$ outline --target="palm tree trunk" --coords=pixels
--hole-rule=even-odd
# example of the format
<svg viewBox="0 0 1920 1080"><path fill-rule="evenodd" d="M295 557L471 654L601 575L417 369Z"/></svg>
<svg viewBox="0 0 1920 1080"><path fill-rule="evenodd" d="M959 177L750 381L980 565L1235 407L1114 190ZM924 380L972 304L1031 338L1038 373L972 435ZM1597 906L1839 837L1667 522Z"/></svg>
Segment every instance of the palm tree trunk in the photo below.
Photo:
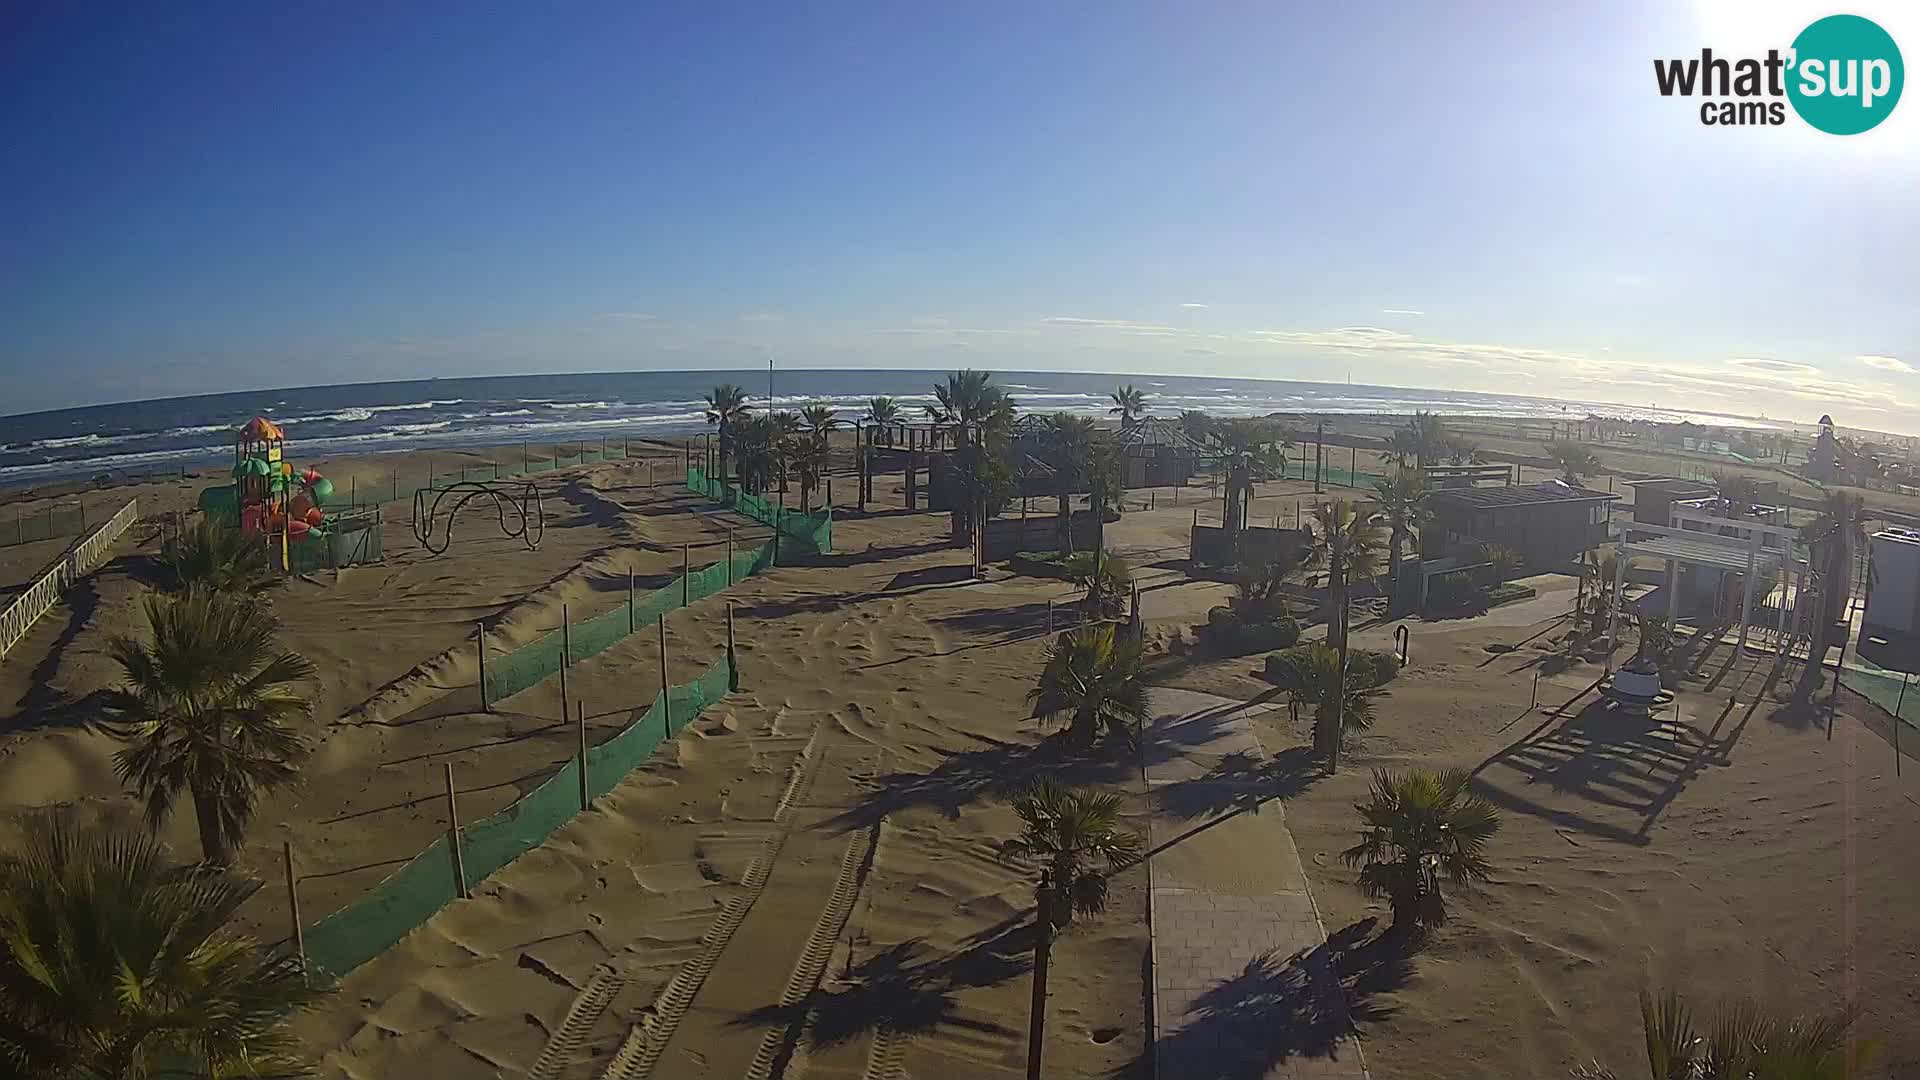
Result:
<svg viewBox="0 0 1920 1080"><path fill-rule="evenodd" d="M1041 1080L1042 1051L1044 1044L1045 1014L1052 933L1053 929L1050 874L1044 873L1036 895L1036 931L1028 1045L1027 1080Z"/></svg>
<svg viewBox="0 0 1920 1080"><path fill-rule="evenodd" d="M1060 554L1066 555L1073 553L1070 495L1063 482L1061 490L1057 492L1059 547Z"/></svg>
<svg viewBox="0 0 1920 1080"><path fill-rule="evenodd" d="M227 843L217 810L217 798L195 786L191 793L195 809L204 862L218 866L228 866L232 860L232 854Z"/></svg>
<svg viewBox="0 0 1920 1080"><path fill-rule="evenodd" d="M1326 734L1328 773L1337 772L1344 722L1345 676L1347 666L1348 644L1346 621L1345 570L1342 557L1336 551L1330 563L1330 591L1335 599L1334 623L1329 632L1337 628L1338 634L1335 646L1337 658L1336 684L1334 688L1331 715L1331 731Z"/></svg>

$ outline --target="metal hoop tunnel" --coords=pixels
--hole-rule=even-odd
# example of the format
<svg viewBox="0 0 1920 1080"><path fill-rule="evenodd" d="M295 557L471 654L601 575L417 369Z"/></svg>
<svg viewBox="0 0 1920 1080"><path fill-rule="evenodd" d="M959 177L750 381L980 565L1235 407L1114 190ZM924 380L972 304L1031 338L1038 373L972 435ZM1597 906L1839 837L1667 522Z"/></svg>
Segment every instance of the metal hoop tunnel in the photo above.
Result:
<svg viewBox="0 0 1920 1080"><path fill-rule="evenodd" d="M413 495L412 526L415 538L433 555L443 554L451 545L453 520L464 506L475 498L486 496L492 499L502 536L520 539L528 550L537 550L544 537L545 522L542 496L537 486L530 482L521 486L517 497L507 484L462 481L440 488L417 489ZM442 503L450 497L455 499L442 516ZM435 531L440 532L439 544L435 543ZM430 504L426 498L430 493L433 497Z"/></svg>

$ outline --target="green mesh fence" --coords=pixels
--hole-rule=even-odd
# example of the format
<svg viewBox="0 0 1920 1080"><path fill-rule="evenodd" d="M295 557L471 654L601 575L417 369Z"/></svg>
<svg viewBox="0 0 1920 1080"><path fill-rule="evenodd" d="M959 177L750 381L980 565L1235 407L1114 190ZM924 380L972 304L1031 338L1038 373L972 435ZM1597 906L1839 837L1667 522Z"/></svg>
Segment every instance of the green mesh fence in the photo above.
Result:
<svg viewBox="0 0 1920 1080"><path fill-rule="evenodd" d="M699 467L689 465L686 483L690 490L715 500L763 524L773 527L784 536L800 542L812 553L831 552L832 522L830 509L803 513L796 510L783 508L764 499L707 477Z"/></svg>
<svg viewBox="0 0 1920 1080"><path fill-rule="evenodd" d="M519 464L498 462L471 463L452 469L435 468L429 464L427 473L417 482L405 482L395 474L369 483L355 476L336 483L335 501L344 500L348 505L366 507L411 500L417 491L442 487L454 482L510 479L606 461L640 457L639 448L610 443L603 449L589 442L583 453L578 444L548 447L537 456L523 448Z"/></svg>
<svg viewBox="0 0 1920 1080"><path fill-rule="evenodd" d="M337 979L391 947L457 896L458 889L446 837L441 837L363 897L305 929L308 964L323 976ZM470 888L544 841L580 811L578 760L571 760L538 787L502 811L463 826L459 833L464 866ZM651 707L618 735L587 752L588 793L594 799L610 792L653 753L660 743L728 692L735 675L730 657L723 654L691 684L670 687L665 703L658 693Z"/></svg>
<svg viewBox="0 0 1920 1080"><path fill-rule="evenodd" d="M529 688L558 672L565 652L575 661L600 653L634 632L651 628L660 615L689 603L720 593L735 582L758 573L773 564L773 545L771 541L756 550L734 552L731 569L725 559L686 575L684 589L679 577L660 589L634 599L631 610L624 604L583 621L569 623L567 632L556 631L501 656L486 657L485 700L492 703Z"/></svg>
<svg viewBox="0 0 1920 1080"><path fill-rule="evenodd" d="M0 548L83 534L87 528L87 520L83 507L48 507L29 513L22 509L7 510L0 507ZM97 515L94 524L99 524L111 510L106 510Z"/></svg>
<svg viewBox="0 0 1920 1080"><path fill-rule="evenodd" d="M1891 714L1899 717L1911 727L1920 726L1920 679L1864 664L1856 667L1851 659L1841 672L1841 681L1848 687L1877 704Z"/></svg>

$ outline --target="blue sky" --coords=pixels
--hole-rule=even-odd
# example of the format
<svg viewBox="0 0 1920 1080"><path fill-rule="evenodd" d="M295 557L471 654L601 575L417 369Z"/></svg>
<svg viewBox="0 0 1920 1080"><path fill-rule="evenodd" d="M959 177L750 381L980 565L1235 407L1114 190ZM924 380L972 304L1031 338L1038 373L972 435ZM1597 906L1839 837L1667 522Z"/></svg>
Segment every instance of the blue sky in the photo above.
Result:
<svg viewBox="0 0 1920 1080"><path fill-rule="evenodd" d="M1782 47L1826 6L1803 4L849 4L823 4L519 5L484 15L470 5L8 5L0 18L0 413L169 394L433 375L752 366L980 367L1214 374L1470 388L1841 421L1902 432L1920 430L1920 91L1870 134L1840 139L1805 127L1704 128L1694 102L1657 96L1652 58ZM1849 9L1880 20L1920 63L1916 5L1867 3Z"/></svg>

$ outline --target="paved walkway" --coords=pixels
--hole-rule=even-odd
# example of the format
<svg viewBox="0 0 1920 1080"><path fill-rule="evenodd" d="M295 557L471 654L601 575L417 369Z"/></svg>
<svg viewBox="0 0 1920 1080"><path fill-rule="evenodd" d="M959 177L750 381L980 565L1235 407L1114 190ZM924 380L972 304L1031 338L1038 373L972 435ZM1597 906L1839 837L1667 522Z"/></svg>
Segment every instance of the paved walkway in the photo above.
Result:
<svg viewBox="0 0 1920 1080"><path fill-rule="evenodd" d="M1149 863L1156 1074L1160 1080L1363 1080L1369 1075L1349 1027L1347 1010L1303 870L1278 799L1260 800L1296 782L1307 763L1298 754L1269 759L1247 721L1259 709L1210 695L1162 688L1153 691L1158 739L1145 771L1154 800L1149 842L1158 850Z"/></svg>

